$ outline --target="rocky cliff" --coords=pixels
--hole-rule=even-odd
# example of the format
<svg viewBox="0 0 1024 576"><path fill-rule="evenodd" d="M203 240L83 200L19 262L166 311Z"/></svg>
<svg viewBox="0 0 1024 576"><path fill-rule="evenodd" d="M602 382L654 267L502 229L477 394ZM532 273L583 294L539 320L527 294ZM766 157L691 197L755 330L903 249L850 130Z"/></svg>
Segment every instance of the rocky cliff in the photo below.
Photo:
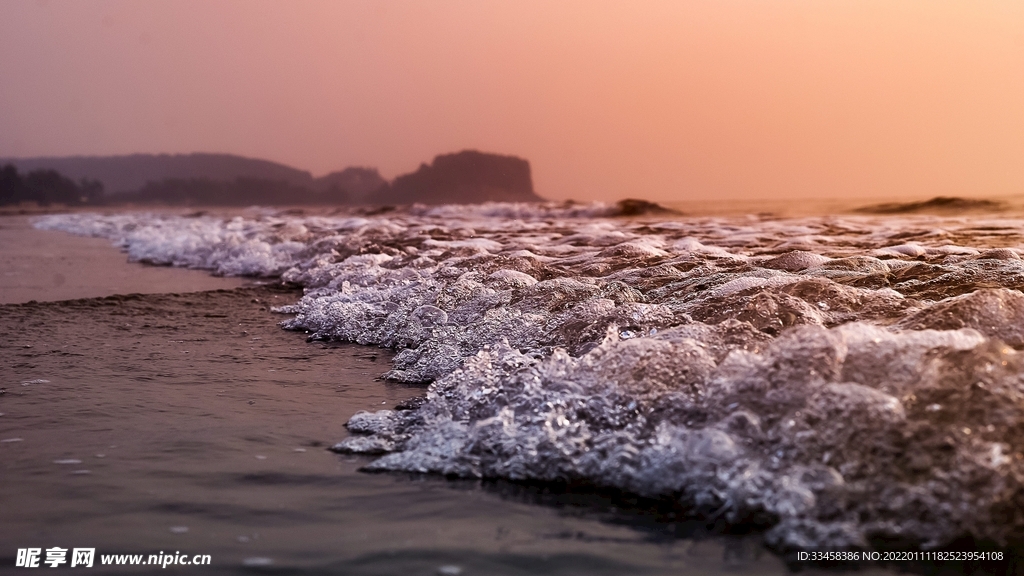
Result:
<svg viewBox="0 0 1024 576"><path fill-rule="evenodd" d="M461 152L436 156L430 165L422 164L416 172L396 177L390 185L379 190L372 199L375 204L402 204L421 203L430 204L453 203L478 203L488 201L533 202L543 200L534 192L529 161L520 158L467 150Z"/></svg>

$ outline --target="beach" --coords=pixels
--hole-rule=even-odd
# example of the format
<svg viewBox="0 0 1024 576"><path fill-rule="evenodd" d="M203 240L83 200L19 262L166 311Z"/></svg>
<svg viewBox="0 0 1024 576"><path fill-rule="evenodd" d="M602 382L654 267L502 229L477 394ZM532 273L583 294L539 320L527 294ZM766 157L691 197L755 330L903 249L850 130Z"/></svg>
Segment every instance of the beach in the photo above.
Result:
<svg viewBox="0 0 1024 576"><path fill-rule="evenodd" d="M211 565L189 570L375 574L683 574L811 572L855 566L869 573L897 570L1003 574L1017 565L1014 506L1019 466L1017 379L1023 371L1020 220L1008 215L692 216L659 212L624 218L607 205L494 203L470 206L410 207L387 211L250 210L240 214L120 211L42 215L17 223L31 240L5 258L41 264L9 277L16 287L44 283L56 261L70 278L133 278L131 295L115 283L101 296L80 299L66 281L56 296L0 306L3 378L0 423L8 517L0 532L10 551L38 546L93 547L111 562L210 555ZM799 554L836 550L846 554L961 552L989 555L961 560L802 561ZM71 259L59 243L80 241Z"/></svg>
<svg viewBox="0 0 1024 576"><path fill-rule="evenodd" d="M1024 107L1024 4L1017 2L770 2L546 3L39 0L6 3L0 26L0 397L0 567L145 574L156 570L217 574L494 575L888 574L1024 576Z"/></svg>

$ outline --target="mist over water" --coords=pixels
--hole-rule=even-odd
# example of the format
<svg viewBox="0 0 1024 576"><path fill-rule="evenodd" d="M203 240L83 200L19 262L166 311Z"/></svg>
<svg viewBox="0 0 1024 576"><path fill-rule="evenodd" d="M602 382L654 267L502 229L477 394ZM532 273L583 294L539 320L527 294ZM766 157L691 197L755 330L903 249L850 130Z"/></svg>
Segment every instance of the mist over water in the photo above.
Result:
<svg viewBox="0 0 1024 576"><path fill-rule="evenodd" d="M1002 545L1018 541L1024 526L1024 395L1024 276L1022 220L998 215L952 216L687 217L667 214L616 219L605 204L484 204L472 206L413 207L375 215L343 214L327 217L268 212L254 217L71 214L42 217L36 226L112 239L136 261L206 269L218 274L278 277L306 288L301 301L278 310L293 315L283 326L308 331L313 339L348 341L397 349L388 378L402 382L432 382L425 397L382 411L354 415L338 451L381 455L367 468L529 481L569 481L675 501L687 510L737 526L767 527L766 540L776 548L868 547L895 543L939 547L965 535Z"/></svg>

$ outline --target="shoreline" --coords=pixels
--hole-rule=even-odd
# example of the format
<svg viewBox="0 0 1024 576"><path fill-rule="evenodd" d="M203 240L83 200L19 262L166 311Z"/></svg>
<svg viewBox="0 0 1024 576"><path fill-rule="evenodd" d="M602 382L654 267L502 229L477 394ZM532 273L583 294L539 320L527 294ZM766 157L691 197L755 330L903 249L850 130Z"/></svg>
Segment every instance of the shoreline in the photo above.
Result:
<svg viewBox="0 0 1024 576"><path fill-rule="evenodd" d="M650 200L640 197L628 197L600 202L608 206L623 202L637 202L662 207L670 212L654 213L654 217L708 218L753 216L777 218L793 218L839 216L952 216L1021 217L1024 213L1024 193L1004 193L991 195L936 193L931 195L902 197L864 195L853 199L821 197L725 198L721 199L691 198L680 200ZM415 205L369 204L305 204L239 205L166 204L153 202L82 205L48 205L23 204L0 206L0 219L11 217L33 217L54 214L91 212L105 214L140 212L174 215L203 214L222 216L280 214L318 216L341 215L373 215L393 211L401 212ZM571 199L544 199L534 202L516 202L520 204L541 204L585 206L591 202ZM651 214L613 216L617 218L651 217ZM420 206L436 207L447 204L416 204ZM459 204L470 206L476 203Z"/></svg>
<svg viewBox="0 0 1024 576"><path fill-rule="evenodd" d="M0 285L0 304L56 301L136 293L178 293L237 288L251 283L252 279L215 277L204 271L129 262L125 254L106 239L82 237L63 232L37 229L31 225L31 216L0 216Z"/></svg>

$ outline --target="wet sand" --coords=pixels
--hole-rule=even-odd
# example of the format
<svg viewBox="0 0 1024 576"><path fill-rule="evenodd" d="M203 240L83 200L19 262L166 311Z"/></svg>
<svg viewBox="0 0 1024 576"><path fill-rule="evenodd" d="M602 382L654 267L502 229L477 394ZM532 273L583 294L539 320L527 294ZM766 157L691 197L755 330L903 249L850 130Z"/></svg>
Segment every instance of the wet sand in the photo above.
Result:
<svg viewBox="0 0 1024 576"><path fill-rule="evenodd" d="M77 237L63 232L34 229L31 224L32 216L0 216L0 304L40 301L54 301L135 293L176 293L235 288L246 283L244 279L214 277L203 271L137 265L127 261L127 256L105 239Z"/></svg>

